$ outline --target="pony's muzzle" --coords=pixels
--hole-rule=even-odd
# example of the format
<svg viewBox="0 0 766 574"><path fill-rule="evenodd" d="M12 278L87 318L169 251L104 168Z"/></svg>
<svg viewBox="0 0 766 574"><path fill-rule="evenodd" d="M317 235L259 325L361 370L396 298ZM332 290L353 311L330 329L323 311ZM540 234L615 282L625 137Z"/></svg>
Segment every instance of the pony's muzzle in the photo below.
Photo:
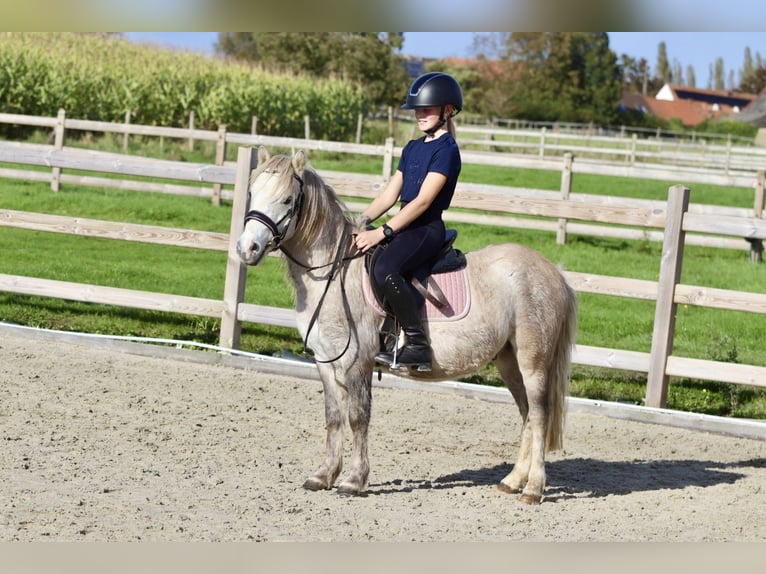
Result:
<svg viewBox="0 0 766 574"><path fill-rule="evenodd" d="M248 265L257 265L262 258L265 252L259 243L243 238L242 238L237 242L236 249L237 253L243 262Z"/></svg>

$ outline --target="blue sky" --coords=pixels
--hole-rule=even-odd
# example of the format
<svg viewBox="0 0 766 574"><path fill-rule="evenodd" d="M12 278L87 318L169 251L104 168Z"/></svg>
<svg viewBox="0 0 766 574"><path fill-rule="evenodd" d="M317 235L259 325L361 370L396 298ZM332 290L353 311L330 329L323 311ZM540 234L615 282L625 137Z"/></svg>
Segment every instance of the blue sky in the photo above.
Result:
<svg viewBox="0 0 766 574"><path fill-rule="evenodd" d="M695 68L697 87L706 87L709 76L709 68L719 57L723 58L727 82L729 70L737 71L743 66L745 49L749 47L753 56L758 52L766 62L766 32L609 32L611 49L619 55L624 53L637 58L645 58L653 68L656 63L659 42L665 41L671 64L678 59L685 74L688 64ZM467 57L474 55L472 48L474 37L481 32L406 32L403 53L423 57L446 57L450 56ZM211 53L217 37L218 32L126 32L128 37L137 41L147 41L165 45Z"/></svg>

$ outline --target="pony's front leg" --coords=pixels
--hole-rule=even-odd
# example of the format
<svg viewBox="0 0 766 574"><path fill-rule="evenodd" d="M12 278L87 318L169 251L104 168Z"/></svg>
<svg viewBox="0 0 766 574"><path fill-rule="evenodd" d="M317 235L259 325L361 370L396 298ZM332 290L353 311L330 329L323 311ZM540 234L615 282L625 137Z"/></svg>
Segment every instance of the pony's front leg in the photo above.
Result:
<svg viewBox="0 0 766 574"><path fill-rule="evenodd" d="M341 386L336 383L332 370L324 366L320 366L319 373L323 384L325 400L326 442L326 454L325 459L321 465L303 484L303 488L314 491L331 489L342 469L344 410L344 406L346 402L347 391Z"/></svg>
<svg viewBox="0 0 766 574"><path fill-rule="evenodd" d="M361 495L366 489L368 484L369 470L368 445L368 433L371 414L371 386L372 368L366 369L352 368L345 378L349 396L348 415L349 423L352 433L352 460L350 472L338 486L338 493L342 495Z"/></svg>

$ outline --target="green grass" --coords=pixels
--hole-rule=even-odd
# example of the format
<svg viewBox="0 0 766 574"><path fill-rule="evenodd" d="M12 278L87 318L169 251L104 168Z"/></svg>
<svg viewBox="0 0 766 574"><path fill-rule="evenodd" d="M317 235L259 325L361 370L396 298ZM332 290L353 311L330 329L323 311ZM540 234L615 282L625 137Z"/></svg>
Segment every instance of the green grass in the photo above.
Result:
<svg viewBox="0 0 766 574"><path fill-rule="evenodd" d="M0 243L4 246L0 273L30 276L215 299L222 299L226 259L224 252L168 247L0 227ZM65 185L60 193L51 192L47 183L0 181L0 208L228 233L230 206L214 207L209 199ZM189 340L217 344L220 320L5 293L0 293L0 320L62 330ZM571 235L566 245L557 245L553 233L454 223L459 232L457 246L465 252L498 242L519 242L534 248L567 270L649 280L658 278L661 249L660 243ZM762 343L766 338L766 319L761 315L680 305L678 312L675 353L684 356L766 366ZM580 293L578 344L650 352L655 302ZM766 293L766 266L749 264L747 252L690 246L685 253L682 283ZM736 385L674 379L669 392L668 408L721 415L766 418L766 391ZM641 404L645 393L645 374L575 366L571 390L574 396ZM293 306L293 293L284 276L282 262L270 257L262 266L249 272L245 298L248 303L284 307ZM668 183L578 175L574 179L575 192L666 199ZM558 190L559 173L466 166L462 181ZM298 354L303 348L298 334L293 329L244 324L241 349L270 355L283 349ZM378 173L380 162L365 158L313 153L311 162L320 169ZM746 190L696 186L692 195L727 205L750 205ZM168 144L152 151L166 158L209 163L209 149L199 145L193 152ZM492 367L467 380L500 385Z"/></svg>

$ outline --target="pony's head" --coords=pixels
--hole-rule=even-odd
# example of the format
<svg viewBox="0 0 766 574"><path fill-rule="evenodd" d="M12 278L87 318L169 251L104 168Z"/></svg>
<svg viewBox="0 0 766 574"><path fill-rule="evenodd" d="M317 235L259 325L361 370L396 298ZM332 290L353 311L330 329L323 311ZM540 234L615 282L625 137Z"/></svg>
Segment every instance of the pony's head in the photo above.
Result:
<svg viewBox="0 0 766 574"><path fill-rule="evenodd" d="M291 157L284 155L271 156L264 146L258 149L258 165L252 174L249 185L248 210L243 231L237 243L237 252L244 263L251 265L258 265L266 254L278 248L282 242L289 239L295 232L305 197L303 176L306 169L307 160L304 151L298 151Z"/></svg>

